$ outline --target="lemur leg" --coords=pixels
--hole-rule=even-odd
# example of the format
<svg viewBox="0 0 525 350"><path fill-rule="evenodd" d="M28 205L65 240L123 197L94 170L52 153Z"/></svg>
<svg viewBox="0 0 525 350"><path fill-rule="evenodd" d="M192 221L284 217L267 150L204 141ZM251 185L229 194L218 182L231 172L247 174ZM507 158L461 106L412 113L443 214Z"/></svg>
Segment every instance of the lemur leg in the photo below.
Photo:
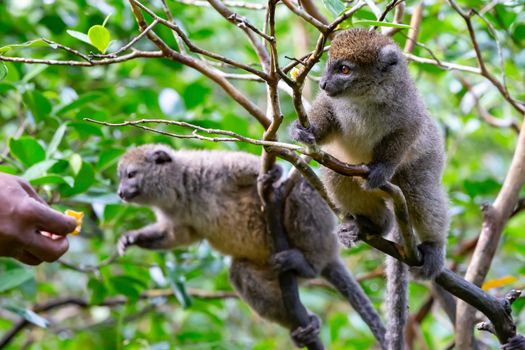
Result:
<svg viewBox="0 0 525 350"><path fill-rule="evenodd" d="M183 226L171 229L159 223L155 223L137 230L131 231L121 236L117 244L117 250L121 257L129 246L136 245L146 249L167 249L179 246L187 245L193 242L196 238L193 234L190 228Z"/></svg>
<svg viewBox="0 0 525 350"><path fill-rule="evenodd" d="M306 278L312 278L317 277L318 273L306 260L302 252L296 249L288 249L275 254L271 256L269 263L273 270L278 274L282 272L293 270L298 276Z"/></svg>
<svg viewBox="0 0 525 350"><path fill-rule="evenodd" d="M441 272L445 262L445 247L449 223L447 208L447 199L439 184L433 183L428 178L424 179L416 177L412 176L406 177L407 181L400 182L399 185L405 196L413 226L421 243L418 247L422 255L423 261L423 265L419 267L414 267L410 269L414 277L422 279L431 279Z"/></svg>
<svg viewBox="0 0 525 350"><path fill-rule="evenodd" d="M278 283L277 274L271 269L269 265L258 265L243 259L234 259L231 266L229 276L232 284L240 296L257 314L264 318L277 323L290 330L291 337L295 344L299 346L309 343L311 338L318 335L320 326L319 320L316 315L310 314L310 324L306 327L300 327L296 329L292 329L292 322L289 318L284 306L282 299L281 291Z"/></svg>

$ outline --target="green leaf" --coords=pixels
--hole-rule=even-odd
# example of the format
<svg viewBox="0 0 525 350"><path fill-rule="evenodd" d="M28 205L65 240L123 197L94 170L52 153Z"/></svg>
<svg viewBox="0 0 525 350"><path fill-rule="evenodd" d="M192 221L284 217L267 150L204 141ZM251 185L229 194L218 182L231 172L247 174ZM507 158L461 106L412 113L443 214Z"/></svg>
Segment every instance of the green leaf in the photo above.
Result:
<svg viewBox="0 0 525 350"><path fill-rule="evenodd" d="M326 8L335 16L339 15L345 8L345 4L340 0L323 0L323 3Z"/></svg>
<svg viewBox="0 0 525 350"><path fill-rule="evenodd" d="M0 94L4 93L11 90L16 90L16 86L11 83L5 82L4 83L0 83ZM6 68L7 69L7 66L6 66L2 63ZM0 69L1 71L1 67ZM9 71L5 71L7 72Z"/></svg>
<svg viewBox="0 0 525 350"><path fill-rule="evenodd" d="M145 287L144 283L140 280L130 276L123 275L119 276L111 277L110 282L112 287L117 293L122 294L126 296L132 300L138 300L141 292Z"/></svg>
<svg viewBox="0 0 525 350"><path fill-rule="evenodd" d="M82 161L82 164L78 172L75 177L75 180L73 188L64 188L66 187L61 188L61 192L63 196L70 196L78 194L86 191L93 184L95 180L95 176L94 171L92 165L86 162Z"/></svg>
<svg viewBox="0 0 525 350"><path fill-rule="evenodd" d="M105 298L108 292L106 287L104 283L98 279L94 278L90 278L88 282L88 287L91 291L90 303L93 304L98 304L102 302Z"/></svg>
<svg viewBox="0 0 525 350"><path fill-rule="evenodd" d="M47 328L49 323L49 321L41 316L30 310L10 305L5 305L4 308L17 314L29 322L39 327L43 328Z"/></svg>
<svg viewBox="0 0 525 350"><path fill-rule="evenodd" d="M30 180L34 179L43 175L53 166L57 163L57 160L45 160L35 164L28 169L26 171L23 175L24 178L29 181Z"/></svg>
<svg viewBox="0 0 525 350"><path fill-rule="evenodd" d="M49 158L57 151L59 145L62 140L65 133L67 127L67 123L65 123L60 125L60 126L56 131L51 141L48 146L46 154L48 159Z"/></svg>
<svg viewBox="0 0 525 350"><path fill-rule="evenodd" d="M70 187L74 187L74 180L72 177L68 176L62 176L54 174L49 174L51 175L46 175L34 178L30 180L31 185L36 186L46 185L53 184L66 184Z"/></svg>
<svg viewBox="0 0 525 350"><path fill-rule="evenodd" d="M176 265L172 262L167 262L165 266L166 266L168 281L169 279L170 286L175 296L181 305L186 308L190 307L192 303L192 299L187 292L185 284L185 280L183 276L180 272Z"/></svg>
<svg viewBox="0 0 525 350"><path fill-rule="evenodd" d="M91 42L87 35L84 33L72 30L66 30L67 33L71 36L75 38L88 44L91 44Z"/></svg>
<svg viewBox="0 0 525 350"><path fill-rule="evenodd" d="M110 32L104 27L100 25L94 25L89 29L88 33L88 37L91 44L98 49L101 53L105 53L110 41Z"/></svg>
<svg viewBox="0 0 525 350"><path fill-rule="evenodd" d="M48 65L35 65L30 68L29 68L27 72L24 76L22 80L22 82L26 83L33 79L33 78L37 76L49 67Z"/></svg>
<svg viewBox="0 0 525 350"><path fill-rule="evenodd" d="M80 155L76 153L74 153L74 154L70 156L69 161L70 166L73 171L74 175L77 176L82 166L82 159Z"/></svg>
<svg viewBox="0 0 525 350"><path fill-rule="evenodd" d="M7 75L8 73L8 69L4 62L0 63L0 81L4 79Z"/></svg>
<svg viewBox="0 0 525 350"><path fill-rule="evenodd" d="M377 26L382 27L392 27L406 29L411 29L410 25L405 24L393 23L379 21L367 20L361 20L359 21L354 21L353 24L354 26L357 25Z"/></svg>
<svg viewBox="0 0 525 350"><path fill-rule="evenodd" d="M45 120L50 114L52 110L52 106L48 99L40 92L36 90L32 92L29 91L23 94L23 99L25 103L29 108L33 114L34 117L39 121Z"/></svg>
<svg viewBox="0 0 525 350"><path fill-rule="evenodd" d="M9 50L18 48L22 48L38 46L44 46L48 45L47 43L40 38L23 43L19 44L13 44L0 47L0 55L2 55L8 52Z"/></svg>
<svg viewBox="0 0 525 350"><path fill-rule="evenodd" d="M18 139L11 138L9 141L9 145L10 153L24 165L28 167L41 161L45 159L45 151L43 147L39 144L37 140L31 137L26 136Z"/></svg>
<svg viewBox="0 0 525 350"><path fill-rule="evenodd" d="M22 268L17 268L15 269L9 270L0 274L0 293L2 293L19 286L29 280L34 278L34 274L33 270Z"/></svg>
<svg viewBox="0 0 525 350"><path fill-rule="evenodd" d="M92 92L94 93L88 93L81 96L77 99L72 102L57 109L55 112L58 115L63 115L71 110L74 110L79 108L80 107L98 99L103 96L101 93L97 92Z"/></svg>

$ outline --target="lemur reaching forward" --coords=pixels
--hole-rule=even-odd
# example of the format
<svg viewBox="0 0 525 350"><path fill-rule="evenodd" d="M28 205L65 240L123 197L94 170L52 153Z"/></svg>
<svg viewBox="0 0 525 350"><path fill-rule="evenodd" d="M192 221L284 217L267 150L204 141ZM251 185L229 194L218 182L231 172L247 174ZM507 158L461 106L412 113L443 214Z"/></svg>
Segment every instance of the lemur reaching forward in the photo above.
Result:
<svg viewBox="0 0 525 350"><path fill-rule="evenodd" d="M260 161L258 157L240 152L202 151L175 151L165 145L144 145L130 150L121 158L118 168L120 183L118 193L125 201L153 207L158 221L150 225L123 235L118 242L118 249L121 255L132 244L148 249L166 249L183 246L206 239L214 249L233 258L230 270L230 280L239 294L258 314L291 330L291 335L296 345L300 346L311 342L312 337L318 334L320 325L317 316L312 314L309 327L293 329L284 307L277 278L280 271L293 270L299 277L310 278L322 275L346 298L368 325L383 349L385 349L385 330L377 313L361 288L338 257L338 242L334 233L335 217L320 196L302 178L294 187L285 202L284 224L291 245L289 250L272 255L272 243L267 240L266 225L257 191L257 182Z"/></svg>

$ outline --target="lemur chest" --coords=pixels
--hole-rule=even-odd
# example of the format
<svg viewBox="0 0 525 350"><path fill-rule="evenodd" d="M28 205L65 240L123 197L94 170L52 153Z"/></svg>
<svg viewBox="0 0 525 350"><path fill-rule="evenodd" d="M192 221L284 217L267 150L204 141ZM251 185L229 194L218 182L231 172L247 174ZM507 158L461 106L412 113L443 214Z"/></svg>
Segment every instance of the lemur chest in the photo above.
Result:
<svg viewBox="0 0 525 350"><path fill-rule="evenodd" d="M364 112L352 107L348 107L341 110L336 110L336 117L340 125L340 129L323 147L323 149L337 158L345 162L352 164L368 163L372 160L374 147L380 142L389 126L385 124L382 116L368 112Z"/></svg>

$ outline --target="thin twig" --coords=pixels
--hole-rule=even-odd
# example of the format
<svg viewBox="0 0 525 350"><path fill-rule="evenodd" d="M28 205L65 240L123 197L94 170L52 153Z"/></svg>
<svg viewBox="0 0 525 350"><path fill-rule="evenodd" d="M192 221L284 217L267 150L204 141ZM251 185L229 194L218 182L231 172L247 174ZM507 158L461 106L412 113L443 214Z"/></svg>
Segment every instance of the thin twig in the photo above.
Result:
<svg viewBox="0 0 525 350"><path fill-rule="evenodd" d="M266 10L266 5L262 4L255 4L247 2L231 1L225 0L224 3L227 7L238 8L254 10ZM188 5L203 7L212 7L207 1L193 0L175 0L176 2Z"/></svg>
<svg viewBox="0 0 525 350"><path fill-rule="evenodd" d="M58 48L70 53L83 59L88 62L92 62L90 58L84 54L76 50L50 40L45 38L42 38L42 40L51 46L54 47Z"/></svg>
<svg viewBox="0 0 525 350"><path fill-rule="evenodd" d="M13 62L17 62L31 64L59 65L72 66L82 66L87 67L113 64L122 62L138 58L157 58L164 57L163 52L159 51L134 51L129 54L117 57L98 60L93 60L85 62L80 61L66 60L33 59L31 58L16 57L0 56L0 61Z"/></svg>

